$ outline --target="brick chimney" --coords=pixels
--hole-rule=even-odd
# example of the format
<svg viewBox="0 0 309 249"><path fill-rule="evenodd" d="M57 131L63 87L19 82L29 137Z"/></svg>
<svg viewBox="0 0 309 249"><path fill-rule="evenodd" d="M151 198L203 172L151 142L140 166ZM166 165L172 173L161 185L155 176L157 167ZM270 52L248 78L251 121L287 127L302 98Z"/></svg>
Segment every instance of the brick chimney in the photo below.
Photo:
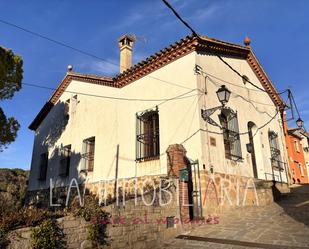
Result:
<svg viewBox="0 0 309 249"><path fill-rule="evenodd" d="M132 36L128 35L122 35L118 40L119 47L120 49L120 73L128 69L132 66L132 51L135 40L136 39Z"/></svg>

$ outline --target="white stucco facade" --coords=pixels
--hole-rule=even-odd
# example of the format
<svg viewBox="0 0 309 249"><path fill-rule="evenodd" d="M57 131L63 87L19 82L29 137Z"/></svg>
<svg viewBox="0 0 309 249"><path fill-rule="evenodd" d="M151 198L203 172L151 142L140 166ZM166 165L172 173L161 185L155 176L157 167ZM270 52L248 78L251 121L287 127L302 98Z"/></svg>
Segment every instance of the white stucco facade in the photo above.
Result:
<svg viewBox="0 0 309 249"><path fill-rule="evenodd" d="M81 165L81 157L83 140L95 136L95 147L94 170L88 174L89 181L96 181L115 178L117 145L119 145L118 170L118 177L123 178L147 175L167 174L167 161L166 150L170 144L183 143L189 158L194 160L198 159L200 170L209 169L211 164L216 172L253 177L253 170L251 156L247 151L246 146L249 141L248 134L240 135L242 154L243 159L236 162L225 158L222 134L215 134L210 132L223 132L218 128L205 123L201 116L201 109L216 107L220 104L215 93L220 85L225 84L232 94L227 106L237 112L240 133L248 132L248 122L253 122L257 127L254 138L258 176L259 179L265 179L272 171L270 160L270 148L268 140L268 131L272 130L278 133L279 137L282 160L286 162L286 155L280 113L271 122L270 120L276 113L276 107L268 94L243 83L242 79L233 72L214 55L202 54L194 51L121 88L116 88L83 82L73 80L52 109L37 129L35 135L30 177L28 191L49 188L49 179L53 179L57 186L66 186L72 177L78 178ZM141 162L136 162L136 113L150 109L155 109L158 105L159 115L160 145L160 159ZM70 145L72 152L69 177L59 177L59 159L58 154L60 147ZM262 88L262 86L246 60L233 58L224 58L240 72ZM46 151L50 153L46 181L38 180L40 161L40 155ZM70 92L77 92L77 103L75 107L70 106L70 114L68 122L63 122L63 104L75 94ZM205 80L205 76L195 74L193 70L196 64L202 67L204 71L221 79L212 77ZM101 96L110 96L118 98L139 99L134 101L104 98ZM212 116L215 121L219 122L217 110ZM282 179L286 182L286 172L282 171ZM181 98L165 101L185 93ZM216 146L210 145L210 139L215 140ZM218 82L216 86L212 81ZM200 129L209 131L199 131Z"/></svg>

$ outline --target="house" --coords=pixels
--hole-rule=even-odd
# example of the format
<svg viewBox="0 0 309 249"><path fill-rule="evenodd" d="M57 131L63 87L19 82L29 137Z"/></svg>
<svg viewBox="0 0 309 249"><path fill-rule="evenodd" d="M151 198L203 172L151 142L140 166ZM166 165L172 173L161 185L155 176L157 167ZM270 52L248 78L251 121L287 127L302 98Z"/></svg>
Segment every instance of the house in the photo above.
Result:
<svg viewBox="0 0 309 249"><path fill-rule="evenodd" d="M286 139L286 143L288 152L289 160L289 165L290 169L291 179L293 183L308 183L308 176L306 163L305 156L307 154L308 142L308 138L306 134L303 130L302 128L296 128L292 129L288 129Z"/></svg>
<svg viewBox="0 0 309 249"><path fill-rule="evenodd" d="M309 133L307 132L302 132L302 134L304 137L301 141L301 142L303 149L305 160L306 165L307 169L308 181L309 179Z"/></svg>
<svg viewBox="0 0 309 249"><path fill-rule="evenodd" d="M167 149L174 144L180 144L185 148L187 158L197 166L197 172L207 172L272 181L288 182L286 165L287 159L281 114L284 108L284 103L250 47L250 42L247 38L244 45L234 44L204 36L200 37L188 36L163 49L132 67L134 38L125 34L118 40L120 51L120 74L110 77L77 73L70 67L64 78L29 127L35 134L28 193L34 195L47 190L52 182L54 187L67 187L71 178L82 179L87 178L89 183L107 179L118 179L154 175L167 175L169 171ZM229 96L228 102L219 102L217 95L223 93L222 88ZM239 72L242 77L236 74L222 59Z"/></svg>

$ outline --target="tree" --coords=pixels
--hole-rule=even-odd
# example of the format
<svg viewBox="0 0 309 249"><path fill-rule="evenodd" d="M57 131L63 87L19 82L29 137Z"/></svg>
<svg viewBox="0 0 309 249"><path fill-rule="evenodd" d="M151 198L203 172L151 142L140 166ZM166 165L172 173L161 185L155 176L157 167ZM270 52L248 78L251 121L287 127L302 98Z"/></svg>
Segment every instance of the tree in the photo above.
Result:
<svg viewBox="0 0 309 249"><path fill-rule="evenodd" d="M14 95L15 92L21 90L21 85L23 70L22 68L23 64L22 58L19 56L14 54L11 50L0 47L0 100L11 99ZM15 141L17 134L18 129L19 131L20 126L17 120L13 117L7 118L2 108L0 106L0 151L7 147L11 142Z"/></svg>

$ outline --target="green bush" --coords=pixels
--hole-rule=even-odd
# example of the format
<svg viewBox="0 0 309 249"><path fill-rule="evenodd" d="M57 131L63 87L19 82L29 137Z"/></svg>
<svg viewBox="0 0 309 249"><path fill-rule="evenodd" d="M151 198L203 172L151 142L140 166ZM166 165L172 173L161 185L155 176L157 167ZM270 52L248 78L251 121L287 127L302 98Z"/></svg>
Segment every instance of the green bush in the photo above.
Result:
<svg viewBox="0 0 309 249"><path fill-rule="evenodd" d="M107 221L109 218L109 214L103 210L98 203L98 201L95 197L91 195L87 195L84 200L85 205L82 207L78 206L78 203L73 203L71 210L74 216L83 218L87 221L90 221L90 225L88 227L88 238L92 243L93 248L97 248L103 245L107 245L107 237L106 233Z"/></svg>
<svg viewBox="0 0 309 249"><path fill-rule="evenodd" d="M31 235L32 245L33 249L55 249L66 248L64 247L65 245L64 236L63 232L59 227L56 220L52 219L48 219L44 221L36 228L33 228L32 231Z"/></svg>

